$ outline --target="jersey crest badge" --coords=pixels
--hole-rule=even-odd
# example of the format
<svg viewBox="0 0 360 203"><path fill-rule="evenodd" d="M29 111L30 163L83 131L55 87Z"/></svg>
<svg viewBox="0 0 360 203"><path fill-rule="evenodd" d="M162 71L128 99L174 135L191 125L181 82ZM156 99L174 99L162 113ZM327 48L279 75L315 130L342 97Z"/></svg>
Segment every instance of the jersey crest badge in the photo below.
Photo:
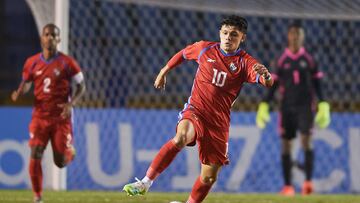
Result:
<svg viewBox="0 0 360 203"><path fill-rule="evenodd" d="M233 62L231 62L229 68L232 72L238 71L236 70L238 69Z"/></svg>
<svg viewBox="0 0 360 203"><path fill-rule="evenodd" d="M59 76L60 74L60 72L56 67L53 72L54 72L55 76Z"/></svg>
<svg viewBox="0 0 360 203"><path fill-rule="evenodd" d="M299 64L301 68L306 68L307 64L308 63L304 60L301 60Z"/></svg>

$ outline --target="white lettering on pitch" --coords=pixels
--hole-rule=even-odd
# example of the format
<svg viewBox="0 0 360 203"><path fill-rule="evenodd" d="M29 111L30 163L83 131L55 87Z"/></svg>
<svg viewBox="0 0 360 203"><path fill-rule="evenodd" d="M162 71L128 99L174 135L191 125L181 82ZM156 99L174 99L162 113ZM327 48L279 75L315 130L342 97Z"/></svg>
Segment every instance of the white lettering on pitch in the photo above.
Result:
<svg viewBox="0 0 360 203"><path fill-rule="evenodd" d="M43 188L53 189L55 190L66 189L66 174L61 174L59 173L63 173L64 169L66 172L66 167L61 169L60 169L54 164L53 157L53 152L51 144L48 144L44 152L42 161L43 179ZM60 180L58 179L61 179L62 187L57 187L61 184L58 185L58 184ZM29 186L31 187L31 183Z"/></svg>
<svg viewBox="0 0 360 203"><path fill-rule="evenodd" d="M122 185L128 182L128 180L132 177L134 169L133 156L132 131L131 125L129 124L120 123L118 126L119 136L118 143L119 149L119 153L118 155L121 162L119 171L111 175L106 174L101 168L100 152L99 139L99 129L97 123L87 123L85 127L86 128L87 144L87 162L89 170L90 175L95 182L103 186L110 187L114 187Z"/></svg>
<svg viewBox="0 0 360 203"><path fill-rule="evenodd" d="M350 128L349 131L349 147L350 155L349 160L350 176L351 184L350 188L352 192L360 192L360 146L359 148L360 142L360 129L358 128Z"/></svg>
<svg viewBox="0 0 360 203"><path fill-rule="evenodd" d="M193 184L200 173L200 166L198 156L198 152L197 147L189 147L185 148L186 158L187 174L183 176L177 175L179 176L174 176L172 180L172 187L175 189L191 189Z"/></svg>
<svg viewBox="0 0 360 203"><path fill-rule="evenodd" d="M136 155L138 161L151 162L155 157L158 151L158 149L154 150L137 150Z"/></svg>
<svg viewBox="0 0 360 203"><path fill-rule="evenodd" d="M28 185L28 172L27 168L28 164L30 151L26 141L22 143L12 140L4 140L0 142L0 158L4 153L8 151L12 151L18 154L19 154L22 159L23 164L21 165L23 166L19 172L15 174L7 174L3 171L1 167L0 168L0 182L3 184L10 186L14 186L25 183Z"/></svg>
<svg viewBox="0 0 360 203"><path fill-rule="evenodd" d="M243 149L235 166L231 175L230 176L226 185L226 188L231 191L235 191L239 190L241 182L242 182L250 165L261 137L261 131L257 127L253 126L242 126L236 125L231 127L230 128L229 135L231 139L244 139L245 143Z"/></svg>
<svg viewBox="0 0 360 203"><path fill-rule="evenodd" d="M313 180L314 188L315 192L328 192L332 191L335 187L339 186L346 176L346 173L341 169L333 169L328 177L323 178L319 179L319 178ZM333 130L327 129L322 130L315 130L313 140L319 140L325 143L329 146L334 150L335 150L343 146L343 141L340 136L338 136ZM297 185L301 186L304 180L304 173L295 167L293 167L294 181ZM299 142L295 142L293 158L297 156L295 155L302 152Z"/></svg>
<svg viewBox="0 0 360 203"><path fill-rule="evenodd" d="M20 184L25 184L27 188L31 188L31 184L28 172L29 161L30 155L30 149L27 141L21 142L13 140L4 140L0 142L0 159L3 154L8 151L12 151L16 153L21 157L22 161L22 166L19 172L15 174L8 174L3 171L0 166L0 183L9 186L16 186ZM52 166L54 165L53 160L53 156L51 148L51 145L46 148L44 153L42 162L43 180L43 188L48 188L53 189L53 179Z"/></svg>

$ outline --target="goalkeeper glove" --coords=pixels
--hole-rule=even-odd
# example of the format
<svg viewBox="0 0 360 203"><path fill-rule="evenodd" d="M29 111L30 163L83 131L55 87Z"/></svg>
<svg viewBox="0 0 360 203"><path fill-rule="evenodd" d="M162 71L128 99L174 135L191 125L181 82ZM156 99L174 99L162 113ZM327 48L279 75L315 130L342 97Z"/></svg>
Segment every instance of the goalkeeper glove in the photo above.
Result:
<svg viewBox="0 0 360 203"><path fill-rule="evenodd" d="M325 128L329 125L331 120L330 115L330 107L329 103L325 102L320 102L318 105L318 109L315 118L315 123L321 128Z"/></svg>
<svg viewBox="0 0 360 203"><path fill-rule="evenodd" d="M269 107L268 103L264 102L261 102L259 105L257 112L256 119L256 123L258 127L262 129L265 128L266 124L266 123L270 121Z"/></svg>

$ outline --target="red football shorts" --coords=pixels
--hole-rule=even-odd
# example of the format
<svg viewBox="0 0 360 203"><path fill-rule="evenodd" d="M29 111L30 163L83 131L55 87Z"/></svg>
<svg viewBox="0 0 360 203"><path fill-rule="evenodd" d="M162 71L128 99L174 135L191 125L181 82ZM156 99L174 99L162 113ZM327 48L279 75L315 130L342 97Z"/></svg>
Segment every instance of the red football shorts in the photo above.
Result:
<svg viewBox="0 0 360 203"><path fill-rule="evenodd" d="M195 132L195 138L193 142L187 145L190 146L194 146L196 141L198 145L199 154L199 158L202 164L206 164L208 165L212 164L221 165L225 165L229 164L228 154L228 139L229 131L225 132L217 129L208 124L204 119L197 115L193 107L189 107L180 113L179 122L185 119L190 120L194 126ZM226 138L224 139L220 139L218 138Z"/></svg>
<svg viewBox="0 0 360 203"><path fill-rule="evenodd" d="M56 153L64 154L66 149L70 147L73 143L72 126L71 119L46 119L37 117L33 117L29 126L30 137L29 142L29 147L38 146L42 146L46 147L50 139L52 148Z"/></svg>

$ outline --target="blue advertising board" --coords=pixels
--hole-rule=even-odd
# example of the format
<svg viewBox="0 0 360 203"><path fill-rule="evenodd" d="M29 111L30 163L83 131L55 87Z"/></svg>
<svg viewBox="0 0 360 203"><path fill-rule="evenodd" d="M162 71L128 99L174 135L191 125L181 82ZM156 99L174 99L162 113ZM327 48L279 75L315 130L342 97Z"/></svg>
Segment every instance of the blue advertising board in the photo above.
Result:
<svg viewBox="0 0 360 203"><path fill-rule="evenodd" d="M163 144L174 136L178 111L174 110L143 110L121 109L76 109L74 119L74 137L77 154L75 161L69 165L67 173L67 189L72 190L120 190L124 184L134 181L134 176L142 179L152 159ZM280 146L277 130L277 114L273 113L269 125L263 130L258 129L255 124L255 113L233 112L231 122L229 148L229 156L231 163L223 168L214 189L215 191L234 192L277 192L283 184L281 173ZM315 191L323 193L339 193L360 192L360 148L360 114L343 114L333 113L330 127L324 130L314 129L315 164L314 173ZM27 144L28 133L27 129L31 110L27 108L0 108L1 135L0 140L0 188L24 188L29 187L27 171L27 159L29 155ZM197 150L197 146L189 148L185 148L164 173L160 175L151 188L152 191L189 191L200 171ZM294 184L298 190L304 179L304 175L301 169L293 168ZM302 162L303 156L299 142L295 140L293 158Z"/></svg>

